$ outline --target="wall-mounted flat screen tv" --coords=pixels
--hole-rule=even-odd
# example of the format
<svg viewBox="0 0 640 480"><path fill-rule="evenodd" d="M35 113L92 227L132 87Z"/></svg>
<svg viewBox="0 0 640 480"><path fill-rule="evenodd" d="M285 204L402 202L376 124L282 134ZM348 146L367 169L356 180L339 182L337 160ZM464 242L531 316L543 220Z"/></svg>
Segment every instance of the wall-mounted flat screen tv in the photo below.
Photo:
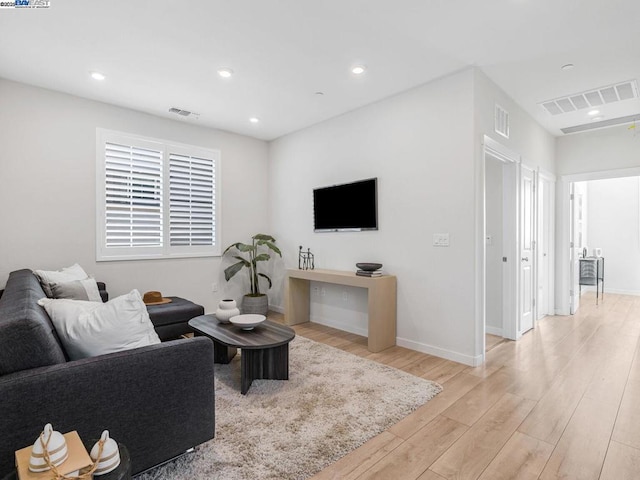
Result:
<svg viewBox="0 0 640 480"><path fill-rule="evenodd" d="M314 232L378 230L377 207L377 177L365 180L313 189Z"/></svg>

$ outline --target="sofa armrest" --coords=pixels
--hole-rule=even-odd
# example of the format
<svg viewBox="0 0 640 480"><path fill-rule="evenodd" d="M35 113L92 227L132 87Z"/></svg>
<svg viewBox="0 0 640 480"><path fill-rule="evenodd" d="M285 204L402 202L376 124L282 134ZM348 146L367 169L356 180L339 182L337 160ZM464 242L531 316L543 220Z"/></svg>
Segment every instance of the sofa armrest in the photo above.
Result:
<svg viewBox="0 0 640 480"><path fill-rule="evenodd" d="M62 433L77 430L84 441L99 437L103 429L108 429L111 436L128 447L132 461L132 473L137 473L183 453L190 448L214 437L214 389L213 344L207 337L188 338L126 351L13 373L0 378L0 478L14 467L14 451L32 444L47 421Z"/></svg>

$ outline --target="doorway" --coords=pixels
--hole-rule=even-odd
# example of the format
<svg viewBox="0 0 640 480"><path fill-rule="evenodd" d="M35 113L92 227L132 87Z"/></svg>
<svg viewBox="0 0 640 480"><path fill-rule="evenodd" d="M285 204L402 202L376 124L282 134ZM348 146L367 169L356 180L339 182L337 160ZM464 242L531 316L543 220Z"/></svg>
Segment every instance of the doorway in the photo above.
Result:
<svg viewBox="0 0 640 480"><path fill-rule="evenodd" d="M581 303L595 301L603 300L603 288L609 293L640 296L640 225L640 176L629 175L620 177L590 180L572 183L571 209L572 217L570 225L573 229L571 239L573 243L571 265L582 262L582 273L572 268L572 301L570 305L570 313L577 313Z"/></svg>
<svg viewBox="0 0 640 480"><path fill-rule="evenodd" d="M561 199L560 220L561 227L558 245L562 247L558 251L558 260L560 268L556 290L556 297L557 313L561 315L567 315L576 311L579 307L579 288L577 276L574 272L575 264L575 257L580 254L574 234L578 228L573 223L578 214L578 206L576 202L575 187L581 183L595 180L618 179L640 176L640 166L632 168L562 176L558 186L558 198ZM637 246L640 235L640 227L636 230L634 226L634 239L629 241L629 247L604 248L604 245L590 243L589 236L584 237L589 256L593 254L593 248L602 247L604 257L608 249L610 254L614 252L623 254L625 266L621 267L621 271L629 271L629 249L632 243ZM616 211L639 212L640 199L628 199L624 204L615 209L611 208L610 213ZM640 289L636 291L627 291L623 288L613 287L612 293L617 290L621 293L640 294ZM607 281L613 277L608 274L616 271L610 271L607 263ZM595 196L591 202L597 202ZM590 202L587 196L586 205ZM573 210L576 216L571 216ZM640 214L633 216L640 218ZM598 238L595 242L602 242ZM619 240L619 236L614 239Z"/></svg>
<svg viewBox="0 0 640 480"><path fill-rule="evenodd" d="M520 156L485 136L483 155L484 187L483 209L484 221L482 251L484 263L483 274L484 285L483 334L483 352L486 347L486 334L496 335L509 339L516 340L535 325L539 317L554 312L553 282L554 218L555 178L549 174L520 163ZM541 309L537 304L539 294L545 300Z"/></svg>
<svg viewBox="0 0 640 480"><path fill-rule="evenodd" d="M482 352L486 350L486 334L512 339L517 339L518 295L518 276L516 259L518 254L519 203L518 199L519 185L519 156L485 136L483 157L484 173L484 189L483 207L484 216L482 252L484 263L483 273L484 297L482 340Z"/></svg>

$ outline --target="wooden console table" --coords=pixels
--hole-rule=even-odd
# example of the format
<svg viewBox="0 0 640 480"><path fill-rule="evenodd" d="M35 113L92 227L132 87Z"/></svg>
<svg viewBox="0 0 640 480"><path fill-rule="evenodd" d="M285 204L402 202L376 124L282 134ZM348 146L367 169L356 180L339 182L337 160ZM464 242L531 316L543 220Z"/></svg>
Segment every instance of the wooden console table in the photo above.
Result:
<svg viewBox="0 0 640 480"><path fill-rule="evenodd" d="M363 288L368 289L368 350L372 352L378 352L395 345L396 333L396 311L397 307L396 284L396 276L386 275L378 277L370 277L358 276L353 272L326 270L307 270L291 269L286 272L285 287L285 323L290 326L310 321L310 281L314 281Z"/></svg>

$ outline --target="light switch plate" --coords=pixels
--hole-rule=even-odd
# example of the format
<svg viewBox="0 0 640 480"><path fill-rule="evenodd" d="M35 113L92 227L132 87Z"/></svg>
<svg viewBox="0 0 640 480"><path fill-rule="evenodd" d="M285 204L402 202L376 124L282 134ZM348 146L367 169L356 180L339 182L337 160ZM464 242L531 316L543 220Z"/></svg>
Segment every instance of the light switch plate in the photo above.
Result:
<svg viewBox="0 0 640 480"><path fill-rule="evenodd" d="M439 233L437 234L433 234L433 246L444 247L448 247L450 244L449 238L449 234L447 233Z"/></svg>

